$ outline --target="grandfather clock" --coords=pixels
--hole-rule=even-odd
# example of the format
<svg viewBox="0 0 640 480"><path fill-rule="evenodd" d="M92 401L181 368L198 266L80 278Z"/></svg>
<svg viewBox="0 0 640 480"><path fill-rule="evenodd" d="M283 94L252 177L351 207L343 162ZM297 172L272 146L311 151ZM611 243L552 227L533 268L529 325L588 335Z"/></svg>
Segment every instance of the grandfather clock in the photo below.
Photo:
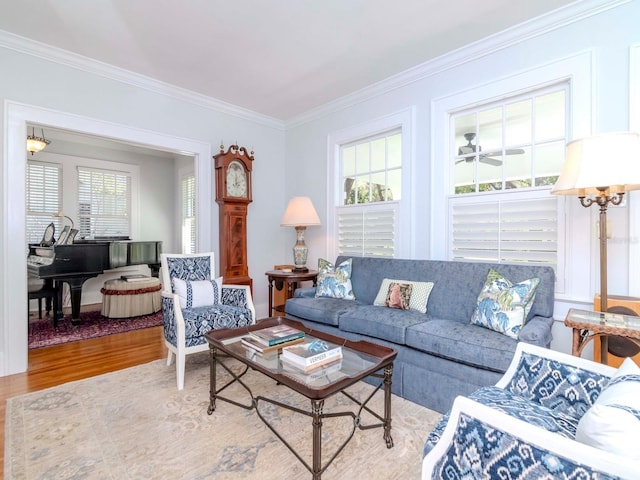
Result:
<svg viewBox="0 0 640 480"><path fill-rule="evenodd" d="M216 176L216 201L219 205L220 267L220 272L224 279L224 284L234 284L249 285L252 289L252 280L249 276L247 252L247 214L248 206L252 201L251 175L253 158L253 150L250 154L243 146L231 145L225 153L223 145L220 145L220 152L214 156Z"/></svg>

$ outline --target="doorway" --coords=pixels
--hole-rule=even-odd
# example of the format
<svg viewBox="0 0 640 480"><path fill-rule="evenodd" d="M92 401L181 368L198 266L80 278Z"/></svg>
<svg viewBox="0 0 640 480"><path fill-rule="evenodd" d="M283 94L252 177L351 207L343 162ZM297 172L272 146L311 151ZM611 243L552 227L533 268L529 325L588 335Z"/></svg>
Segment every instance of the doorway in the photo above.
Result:
<svg viewBox="0 0 640 480"><path fill-rule="evenodd" d="M196 181L196 194L198 198L211 198L212 186L211 147L208 143L141 129L128 125L122 125L68 113L8 102L4 105L6 109L6 148L2 168L4 181L0 204L2 208L2 236L0 262L0 329L3 333L0 342L0 376L26 371L28 363L27 332L27 308L26 241L25 182L26 162L25 139L27 135L27 125L31 123L92 136L99 137L152 149L189 155L193 156ZM196 211L198 248L211 248L213 235L211 202L198 202Z"/></svg>

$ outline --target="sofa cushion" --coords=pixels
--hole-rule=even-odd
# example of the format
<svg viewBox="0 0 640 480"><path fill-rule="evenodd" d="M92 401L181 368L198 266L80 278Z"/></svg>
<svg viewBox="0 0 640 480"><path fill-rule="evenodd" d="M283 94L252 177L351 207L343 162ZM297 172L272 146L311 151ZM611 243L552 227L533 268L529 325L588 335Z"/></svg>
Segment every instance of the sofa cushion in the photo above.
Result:
<svg viewBox="0 0 640 480"><path fill-rule="evenodd" d="M381 284L378 293L373 303L375 305L385 305L386 296L388 295L389 288L392 283L411 284L412 286L412 290L409 305L409 307L422 313L426 313L429 296L433 287L433 282L419 282L408 280L401 280L384 278Z"/></svg>
<svg viewBox="0 0 640 480"><path fill-rule="evenodd" d="M359 307L342 313L339 318L339 326L342 331L358 333L372 337L386 340L401 345L405 343L405 333L407 328L413 325L425 322L426 316L418 312L411 310L407 311L395 309L383 308L371 305L360 305Z"/></svg>
<svg viewBox="0 0 640 480"><path fill-rule="evenodd" d="M316 291L315 296L320 297L339 298L347 300L356 300L353 292L351 279L352 263L352 259L348 259L335 266L330 262L323 259L319 259L318 264L318 271Z"/></svg>
<svg viewBox="0 0 640 480"><path fill-rule="evenodd" d="M488 328L506 335L517 340L520 331L525 322L533 304L540 279L535 277L514 284L496 270L491 268L487 275L486 281L477 299L477 307L471 319L472 324Z"/></svg>
<svg viewBox="0 0 640 480"><path fill-rule="evenodd" d="M510 338L497 334L491 330L461 322L443 319L432 319L426 322L411 326L407 329L405 341L406 345L427 353L470 365L502 373L506 371L515 351L517 342Z"/></svg>
<svg viewBox="0 0 640 480"><path fill-rule="evenodd" d="M360 305L357 302L340 299L324 297L317 298L313 297L294 297L286 301L285 308L285 313L299 318L305 320L311 320L320 323L335 326L339 325L338 319L341 313L350 311Z"/></svg>
<svg viewBox="0 0 640 480"><path fill-rule="evenodd" d="M600 449L630 458L640 460L640 451L637 445L637 435L640 430L640 369L631 358L626 358L621 366L602 391L592 407L585 414L580 420L576 436L576 440Z"/></svg>

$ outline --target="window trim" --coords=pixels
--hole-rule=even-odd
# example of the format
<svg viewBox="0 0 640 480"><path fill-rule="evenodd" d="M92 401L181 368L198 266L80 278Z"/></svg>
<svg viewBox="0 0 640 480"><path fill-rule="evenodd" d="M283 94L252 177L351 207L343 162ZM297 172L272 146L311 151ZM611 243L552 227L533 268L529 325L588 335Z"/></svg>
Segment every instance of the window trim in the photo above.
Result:
<svg viewBox="0 0 640 480"><path fill-rule="evenodd" d="M327 234L326 257L331 258L336 258L338 254L337 236L338 232L336 207L341 205L341 185L340 152L343 145L383 133L395 129L400 129L402 136L402 196L399 209L399 220L400 230L397 235L396 257L412 258L415 251L414 220L412 207L415 188L412 172L415 171L414 137L415 107L410 107L374 120L333 132L328 135L327 142L328 167L327 172Z"/></svg>

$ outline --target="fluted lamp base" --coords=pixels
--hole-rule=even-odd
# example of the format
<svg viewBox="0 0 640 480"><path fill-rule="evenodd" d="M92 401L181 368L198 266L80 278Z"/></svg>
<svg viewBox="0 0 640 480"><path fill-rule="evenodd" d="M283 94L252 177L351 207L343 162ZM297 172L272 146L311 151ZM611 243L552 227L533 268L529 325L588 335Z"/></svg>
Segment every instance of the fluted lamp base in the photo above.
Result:
<svg viewBox="0 0 640 480"><path fill-rule="evenodd" d="M304 238L306 226L296 226L297 239L295 244L293 247L294 265L293 272L298 273L305 273L309 271L308 267L306 266L308 255L308 248L305 243Z"/></svg>

